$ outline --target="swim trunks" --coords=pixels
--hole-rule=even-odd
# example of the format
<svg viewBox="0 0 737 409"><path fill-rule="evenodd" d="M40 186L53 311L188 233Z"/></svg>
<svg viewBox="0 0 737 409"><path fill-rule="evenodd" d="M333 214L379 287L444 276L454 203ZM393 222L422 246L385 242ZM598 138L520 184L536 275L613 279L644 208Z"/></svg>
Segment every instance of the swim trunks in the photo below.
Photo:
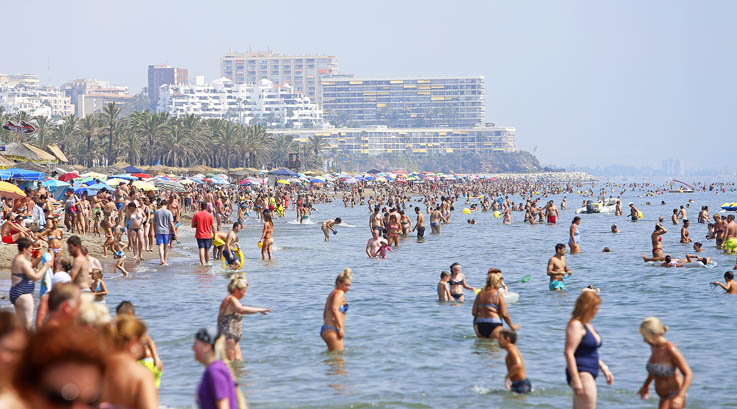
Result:
<svg viewBox="0 0 737 409"><path fill-rule="evenodd" d="M566 290L565 286L563 281L560 281L556 280L554 281L550 281L549 286L549 290Z"/></svg>
<svg viewBox="0 0 737 409"><path fill-rule="evenodd" d="M727 253L733 253L737 252L737 238L731 238L726 240L723 244L723 248L726 254Z"/></svg>
<svg viewBox="0 0 737 409"><path fill-rule="evenodd" d="M223 257L224 257L226 262L228 265L232 265L236 263L238 261L237 260L233 252L234 251L224 251L223 253Z"/></svg>
<svg viewBox="0 0 737 409"><path fill-rule="evenodd" d="M417 238L424 237L425 227L418 227L417 230Z"/></svg>
<svg viewBox="0 0 737 409"><path fill-rule="evenodd" d="M547 218L547 223L550 224L556 224L556 217L553 215L549 215Z"/></svg>
<svg viewBox="0 0 737 409"><path fill-rule="evenodd" d="M514 382L512 382L510 390L513 392L521 394L528 393L532 391L531 383L528 378L525 378Z"/></svg>
<svg viewBox="0 0 737 409"><path fill-rule="evenodd" d="M212 239L209 238L205 239L199 239L199 238L195 240L197 240L198 248L202 248L207 249L209 250L212 245Z"/></svg>

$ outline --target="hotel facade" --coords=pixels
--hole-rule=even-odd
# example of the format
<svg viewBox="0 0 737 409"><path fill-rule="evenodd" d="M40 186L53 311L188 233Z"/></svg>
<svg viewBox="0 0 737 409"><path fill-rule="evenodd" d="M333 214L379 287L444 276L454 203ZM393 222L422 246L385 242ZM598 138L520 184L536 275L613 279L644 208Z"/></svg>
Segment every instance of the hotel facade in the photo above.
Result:
<svg viewBox="0 0 737 409"><path fill-rule="evenodd" d="M291 135L300 143L306 143L312 135L325 138L328 145L327 151L352 155L413 154L430 154L470 152L480 153L503 152L516 152L516 129L511 127L500 127L490 123L481 123L473 127L459 128L390 128L382 126L363 128L345 128L304 130L268 130L272 136Z"/></svg>
<svg viewBox="0 0 737 409"><path fill-rule="evenodd" d="M319 82L320 77L335 75L338 71L338 62L336 57L332 56L314 54L310 55L283 55L271 52L241 53L230 52L221 58L221 76L229 79L236 84L244 84L255 83L263 79L267 79L277 84L287 84L291 86L297 91L303 94L319 105L321 101Z"/></svg>
<svg viewBox="0 0 737 409"><path fill-rule="evenodd" d="M362 127L377 125L400 128L441 127L472 127L485 121L484 76L466 77L446 77L374 78L335 76L321 79L322 97L322 105L325 119L337 126Z"/></svg>

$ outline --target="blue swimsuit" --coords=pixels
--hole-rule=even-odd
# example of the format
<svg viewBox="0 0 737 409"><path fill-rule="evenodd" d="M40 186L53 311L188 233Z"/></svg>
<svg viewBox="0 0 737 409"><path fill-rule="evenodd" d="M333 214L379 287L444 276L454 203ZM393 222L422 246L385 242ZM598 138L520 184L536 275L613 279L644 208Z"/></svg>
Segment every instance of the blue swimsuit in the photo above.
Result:
<svg viewBox="0 0 737 409"><path fill-rule="evenodd" d="M322 335L324 331L328 331L330 330L338 332L338 329L332 326L327 325L323 325L320 331L320 335ZM339 309L339 311L345 314L348 310L349 309L349 305L347 304L343 304Z"/></svg>
<svg viewBox="0 0 737 409"><path fill-rule="evenodd" d="M35 287L35 283L23 274L18 274L14 273L11 275L22 278L20 282L10 288L9 295L10 300L13 305L16 301L21 295L28 294L33 294Z"/></svg>
<svg viewBox="0 0 737 409"><path fill-rule="evenodd" d="M579 372L588 372L596 379L599 372L599 361L598 348L602 345L602 341L597 342L595 337L592 332L588 329L588 326L584 325L585 331L586 331L579 345L574 353L576 364ZM566 378L569 385L571 381L571 376L569 373L568 368L566 368Z"/></svg>

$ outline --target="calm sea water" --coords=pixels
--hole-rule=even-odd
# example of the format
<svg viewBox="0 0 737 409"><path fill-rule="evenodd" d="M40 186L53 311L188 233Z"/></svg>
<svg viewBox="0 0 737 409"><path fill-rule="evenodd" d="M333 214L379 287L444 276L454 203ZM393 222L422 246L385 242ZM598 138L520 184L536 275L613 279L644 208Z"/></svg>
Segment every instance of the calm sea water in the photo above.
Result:
<svg viewBox="0 0 737 409"><path fill-rule="evenodd" d="M565 326L581 288L591 283L600 288L603 304L593 323L604 339L600 354L616 376L611 387L599 376L599 408L656 408L657 397L642 402L635 393L646 377L645 366L650 351L637 331L642 318L655 315L671 328L667 335L680 349L695 373L688 397L688 408L737 407L732 385L737 373L737 359L731 348L737 335L734 317L736 299L708 286L735 264L735 256L722 256L711 241L704 240L706 225L694 223L701 205L709 205L713 212L724 201L737 201L737 196L700 193L688 195L672 194L651 198L624 195L623 202L634 200L644 213L644 219L636 223L611 215L581 215L581 255L566 257L574 276L567 282L568 292L550 292L547 288L546 264L557 242L567 243L567 229L582 198L568 194L568 207L556 226L523 224L523 213L513 213L513 225L503 225L489 213L474 213L477 224L469 226L458 202L451 223L419 244L413 236L383 260L369 260L363 252L368 235L366 207L344 208L342 203L323 204L313 215L314 225L291 224L295 213L275 222L275 262L262 262L256 245L262 224L250 219L239 237L246 254L246 270L250 286L243 304L272 308L274 314L245 316L242 343L245 361L236 368L251 408L474 408L571 407L571 392L565 381L563 348ZM182 408L194 407L194 394L203 369L192 357L193 334L201 327L214 328L219 303L226 294L227 274L218 266L207 269L198 267L192 232L182 234L180 249L189 256L176 259L171 267L159 269L152 260L146 262L128 279L109 278L107 304L113 308L122 299L132 300L156 342L165 366L160 395L162 405ZM471 309L474 295L468 291L465 304L438 304L434 288L440 273L455 261L459 261L470 285L481 286L490 265L501 268L511 291L520 293L519 302L509 307L512 321L522 325L518 342L535 392L518 397L504 390L505 354L494 342L473 337ZM679 243L679 226L670 225L670 213L690 198L696 201L689 208L691 237L705 243L705 253L720 264L714 269L689 268L667 269L643 264L639 253L650 253L649 235L658 216L664 216L669 233L662 239L667 253L681 257L692 249ZM353 286L346 298L351 305L347 318L344 356L329 355L319 335L323 305L338 273L347 266L354 270ZM328 244L323 242L318 222L340 216L349 226L341 226ZM529 283L518 282L526 273L533 275ZM622 233L608 232L615 222ZM612 253L600 252L607 245Z"/></svg>

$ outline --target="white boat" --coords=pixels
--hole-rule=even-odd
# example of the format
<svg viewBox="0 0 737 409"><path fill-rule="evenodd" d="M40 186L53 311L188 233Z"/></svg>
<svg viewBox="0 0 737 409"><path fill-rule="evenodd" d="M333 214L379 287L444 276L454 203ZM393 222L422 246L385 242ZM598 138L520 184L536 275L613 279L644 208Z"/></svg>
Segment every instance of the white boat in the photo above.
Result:
<svg viewBox="0 0 737 409"><path fill-rule="evenodd" d="M597 202L588 201L586 206L577 209L575 213L578 214L605 213L614 213L616 210L617 201L620 199L614 198L606 198L600 197Z"/></svg>

